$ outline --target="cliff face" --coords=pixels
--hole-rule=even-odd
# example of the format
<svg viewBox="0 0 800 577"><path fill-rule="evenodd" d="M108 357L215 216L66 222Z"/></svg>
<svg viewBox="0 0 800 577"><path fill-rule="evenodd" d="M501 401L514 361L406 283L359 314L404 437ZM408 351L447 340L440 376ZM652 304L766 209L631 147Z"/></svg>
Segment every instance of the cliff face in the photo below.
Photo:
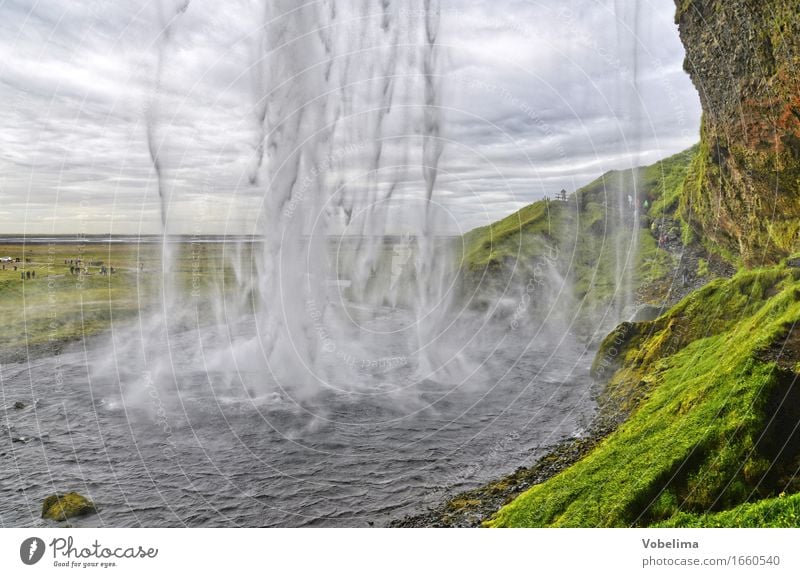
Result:
<svg viewBox="0 0 800 577"><path fill-rule="evenodd" d="M687 53L685 68L699 92L704 114L700 149L686 184L682 204L683 217L691 223L701 239L717 245L723 253L750 266L774 262L800 248L800 4L793 0L676 0L678 7L676 19Z"/></svg>

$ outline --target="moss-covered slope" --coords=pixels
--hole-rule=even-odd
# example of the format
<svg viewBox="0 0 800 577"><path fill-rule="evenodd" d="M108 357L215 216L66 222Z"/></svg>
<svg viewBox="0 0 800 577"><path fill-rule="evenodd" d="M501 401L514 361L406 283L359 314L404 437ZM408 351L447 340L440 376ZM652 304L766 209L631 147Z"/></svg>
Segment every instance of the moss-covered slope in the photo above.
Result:
<svg viewBox="0 0 800 577"><path fill-rule="evenodd" d="M688 524L706 514L800 490L796 473L800 464L800 393L795 385L800 357L800 329L794 330L800 318L800 271L781 266L765 270L743 271L730 280L717 280L691 295L656 321L622 325L604 341L594 368L599 377L610 377L605 400L630 405L631 417L581 461L551 479L529 490L505 507L487 524L494 526L627 526L659 523Z"/></svg>
<svg viewBox="0 0 800 577"><path fill-rule="evenodd" d="M727 528L731 527L742 528L768 527L793 528L800 526L800 493L789 496L782 494L777 497L766 499L753 503L746 503L727 511L703 514L678 513L667 521L656 525L660 527L676 527Z"/></svg>

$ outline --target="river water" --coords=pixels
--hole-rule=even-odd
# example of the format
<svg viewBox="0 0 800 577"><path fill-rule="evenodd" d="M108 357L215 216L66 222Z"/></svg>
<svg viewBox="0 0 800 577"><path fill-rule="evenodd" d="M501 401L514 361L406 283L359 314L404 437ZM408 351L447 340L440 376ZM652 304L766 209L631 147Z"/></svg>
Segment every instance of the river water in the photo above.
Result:
<svg viewBox="0 0 800 577"><path fill-rule="evenodd" d="M136 347L127 346L137 338L131 326L72 346L59 355L2 366L2 423L0 435L0 526L41 526L41 500L55 492L79 491L97 503L99 514L70 521L75 526L380 526L439 502L456 491L471 488L532 462L547 446L583 430L595 409L589 393L588 365L592 356L567 338L532 338L507 329L488 331L470 353L477 361L467 375L451 382L416 379L415 369L401 359L370 370L369 389L327 390L300 396L290 389L262 386L268 375L216 369L196 352L216 348L232 331L247 336L256 325L245 321L236 326L195 328L171 332L158 363L142 364ZM389 307L374 317L391 324L399 313ZM159 337L139 334L147 342Z"/></svg>

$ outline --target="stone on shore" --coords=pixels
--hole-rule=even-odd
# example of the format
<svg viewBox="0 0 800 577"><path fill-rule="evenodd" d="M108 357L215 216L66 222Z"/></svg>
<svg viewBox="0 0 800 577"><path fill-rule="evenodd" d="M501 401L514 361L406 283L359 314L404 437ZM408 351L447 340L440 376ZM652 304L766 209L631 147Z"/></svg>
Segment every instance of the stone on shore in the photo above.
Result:
<svg viewBox="0 0 800 577"><path fill-rule="evenodd" d="M79 494L74 492L63 494L57 494L49 496L44 500L42 508L42 518L49 519L56 521L64 521L69 518L87 515L96 512L95 506L91 501Z"/></svg>

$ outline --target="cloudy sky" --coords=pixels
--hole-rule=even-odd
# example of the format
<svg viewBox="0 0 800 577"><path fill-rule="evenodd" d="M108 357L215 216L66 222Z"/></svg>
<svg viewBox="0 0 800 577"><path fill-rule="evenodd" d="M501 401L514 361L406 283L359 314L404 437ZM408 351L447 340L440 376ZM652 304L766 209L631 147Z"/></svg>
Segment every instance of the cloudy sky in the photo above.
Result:
<svg viewBox="0 0 800 577"><path fill-rule="evenodd" d="M172 231L207 233L252 233L266 188L246 178L253 162L254 110L251 39L258 28L261 0L192 0L176 18L170 17L186 0L86 0L0 0L0 230L4 233L152 233L160 231L159 183L148 143L148 123L157 118L162 189L169 191L169 224ZM681 67L684 54L673 19L673 0L442 0L441 22L443 135L446 140L435 197L449 212L449 233L486 224L561 188L573 190L608 170L646 164L692 145L697 139L700 111L697 94Z"/></svg>

